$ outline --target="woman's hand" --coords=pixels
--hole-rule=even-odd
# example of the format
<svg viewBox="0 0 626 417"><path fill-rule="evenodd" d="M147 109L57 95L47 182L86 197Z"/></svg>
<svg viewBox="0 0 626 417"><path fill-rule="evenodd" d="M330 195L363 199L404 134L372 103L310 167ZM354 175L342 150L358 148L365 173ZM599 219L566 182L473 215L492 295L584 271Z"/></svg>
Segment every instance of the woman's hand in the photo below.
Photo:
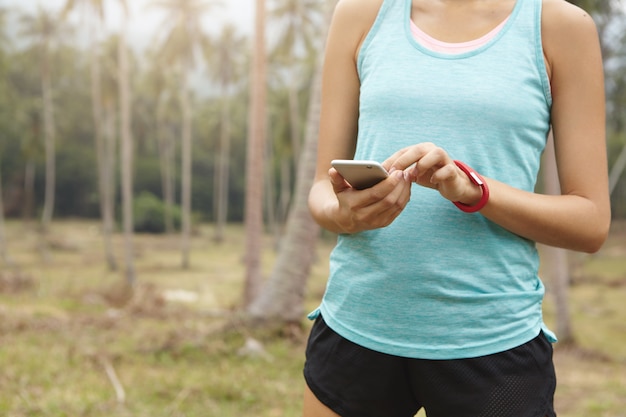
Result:
<svg viewBox="0 0 626 417"><path fill-rule="evenodd" d="M472 183L465 173L459 169L445 150L431 143L421 143L399 150L383 162L383 166L391 173L398 170L407 172L409 180L422 186L438 190L443 197L453 202L461 202L470 206L475 204L480 200L482 193L481 188Z"/></svg>
<svg viewBox="0 0 626 417"><path fill-rule="evenodd" d="M401 170L397 170L386 179L370 188L359 190L352 188L335 169L331 168L328 172L333 191L336 195L337 201L332 217L339 228L343 233L353 233L385 227L392 223L405 207L410 198L411 182L407 175Z"/></svg>

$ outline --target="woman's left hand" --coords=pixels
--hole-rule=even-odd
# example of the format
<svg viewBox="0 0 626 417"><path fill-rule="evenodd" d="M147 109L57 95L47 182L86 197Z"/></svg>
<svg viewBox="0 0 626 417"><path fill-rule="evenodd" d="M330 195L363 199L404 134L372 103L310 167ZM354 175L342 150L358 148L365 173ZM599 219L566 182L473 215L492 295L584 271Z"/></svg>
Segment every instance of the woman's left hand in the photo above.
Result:
<svg viewBox="0 0 626 417"><path fill-rule="evenodd" d="M445 150L432 143L421 143L399 150L382 163L390 173L397 170L405 170L412 181L422 186L438 190L443 197L454 202L461 202L468 205L476 204L480 200L482 193L481 188L472 183L465 173L457 166Z"/></svg>

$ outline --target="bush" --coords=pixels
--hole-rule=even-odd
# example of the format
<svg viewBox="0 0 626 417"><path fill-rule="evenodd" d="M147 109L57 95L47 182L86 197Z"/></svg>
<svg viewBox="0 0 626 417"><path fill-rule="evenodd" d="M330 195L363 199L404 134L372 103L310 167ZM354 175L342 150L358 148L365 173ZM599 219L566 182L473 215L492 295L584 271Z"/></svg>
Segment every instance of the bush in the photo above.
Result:
<svg viewBox="0 0 626 417"><path fill-rule="evenodd" d="M164 202L150 192L144 191L134 200L134 231L138 232L159 234L166 232L165 221L165 212L166 208ZM173 206L171 214L174 228L179 230L181 222L181 214L179 206Z"/></svg>

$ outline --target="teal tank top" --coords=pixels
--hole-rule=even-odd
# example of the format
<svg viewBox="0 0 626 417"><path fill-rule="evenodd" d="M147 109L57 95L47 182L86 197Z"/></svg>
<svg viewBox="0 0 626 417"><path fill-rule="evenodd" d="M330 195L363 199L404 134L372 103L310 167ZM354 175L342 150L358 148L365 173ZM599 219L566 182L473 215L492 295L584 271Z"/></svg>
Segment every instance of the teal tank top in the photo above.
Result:
<svg viewBox="0 0 626 417"><path fill-rule="evenodd" d="M535 243L511 233L480 215L463 213L436 191L413 185L411 200L400 216L386 228L340 236L330 258L330 276L321 305L310 317L321 313L329 326L343 337L369 349L405 357L432 359L451 359L481 356L507 350L529 341L543 330L553 342L555 336L545 328L542 316L543 285L538 275L539 261ZM360 50L357 64L361 84L359 125L355 159L384 160L398 149L421 142L432 142L446 150L455 159L463 161L482 174L526 191L533 191L550 124L551 95L541 42L541 0L518 0L506 24L491 41L472 51L453 55L430 51L415 41L410 30L411 0L384 0L378 15Z"/></svg>

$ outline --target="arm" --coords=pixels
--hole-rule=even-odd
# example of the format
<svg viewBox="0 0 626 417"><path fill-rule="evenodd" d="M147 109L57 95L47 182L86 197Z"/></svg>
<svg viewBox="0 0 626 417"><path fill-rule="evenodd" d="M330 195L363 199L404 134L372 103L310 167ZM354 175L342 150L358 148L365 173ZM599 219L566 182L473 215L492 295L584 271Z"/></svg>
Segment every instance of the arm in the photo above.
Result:
<svg viewBox="0 0 626 417"><path fill-rule="evenodd" d="M323 71L321 116L316 172L314 182L309 197L309 206L314 219L323 227L336 233L351 233L385 226L391 223L402 210L408 201L410 194L410 183L401 172L394 175L372 188L359 191L352 189L330 165L331 159L352 159L355 151L358 127L360 82L358 76L356 63L359 47L366 36L376 17L382 0L342 0L337 5L330 28Z"/></svg>
<svg viewBox="0 0 626 417"><path fill-rule="evenodd" d="M607 237L610 221L605 135L605 109L602 61L596 28L590 16L578 8L560 0L545 0L542 21L544 50L550 71L553 100L552 121L561 194L557 196L542 195L519 190L492 179L486 179L491 192L490 201L481 211L483 215L511 232L540 243L590 253L598 251ZM431 144L420 144L398 152L383 164L391 170L404 169L416 161L411 176L418 184L438 189L444 198L469 204L476 203L480 197L479 189L467 180L445 151Z"/></svg>
<svg viewBox="0 0 626 417"><path fill-rule="evenodd" d="M544 2L542 30L545 56L550 69L553 100L552 121L557 164L562 196L533 195L525 196L496 183L489 183L494 191L494 201L482 214L513 231L541 243L586 252L597 252L606 239L610 223L610 205L609 201L605 137L605 103L603 69L597 30L590 16L580 9L564 1L549 0Z"/></svg>

